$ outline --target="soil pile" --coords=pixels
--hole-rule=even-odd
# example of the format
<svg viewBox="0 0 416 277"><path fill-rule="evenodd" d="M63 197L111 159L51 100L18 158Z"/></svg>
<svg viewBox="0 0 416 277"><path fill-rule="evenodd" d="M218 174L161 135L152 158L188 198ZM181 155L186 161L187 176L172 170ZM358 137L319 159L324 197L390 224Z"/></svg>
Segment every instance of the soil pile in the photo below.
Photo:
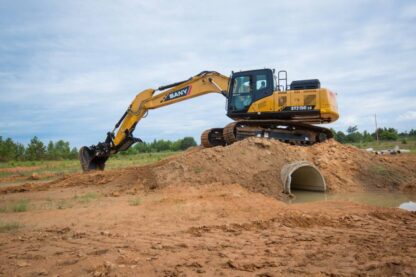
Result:
<svg viewBox="0 0 416 277"><path fill-rule="evenodd" d="M416 182L416 159L409 155L402 155L400 160L395 157L378 156L351 146L344 145L332 140L309 147L293 146L274 140L268 140L257 138L250 138L226 147L218 147L186 153L167 162L152 168L158 186L165 186L170 184L181 183L199 184L216 182L229 183L238 183L252 191L259 192L276 197L281 197L283 186L280 175L282 166L297 161L308 161L317 166L326 180L328 190L332 192L370 190L379 188L393 190L414 190Z"/></svg>

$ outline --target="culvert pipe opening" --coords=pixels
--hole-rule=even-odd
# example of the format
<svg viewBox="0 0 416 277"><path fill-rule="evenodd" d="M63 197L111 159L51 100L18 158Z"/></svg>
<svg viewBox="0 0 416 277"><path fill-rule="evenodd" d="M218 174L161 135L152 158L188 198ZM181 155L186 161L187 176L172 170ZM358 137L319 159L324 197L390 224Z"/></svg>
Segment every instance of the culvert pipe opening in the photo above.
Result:
<svg viewBox="0 0 416 277"><path fill-rule="evenodd" d="M286 165L282 168L281 173L282 182L284 186L284 192L290 194L292 190L301 190L322 192L326 192L326 184L324 178L319 170L312 164L303 160L298 162L294 162Z"/></svg>

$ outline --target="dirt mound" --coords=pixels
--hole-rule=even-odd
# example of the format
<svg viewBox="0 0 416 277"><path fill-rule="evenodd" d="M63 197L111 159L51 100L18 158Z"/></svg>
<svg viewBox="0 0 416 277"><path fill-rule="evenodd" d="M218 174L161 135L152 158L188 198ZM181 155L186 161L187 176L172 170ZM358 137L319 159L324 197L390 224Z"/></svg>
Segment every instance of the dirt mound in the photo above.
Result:
<svg viewBox="0 0 416 277"><path fill-rule="evenodd" d="M217 147L184 154L163 164L152 168L157 180L157 186L161 187L177 183L201 184L214 182L231 183L238 183L252 191L259 192L276 197L281 197L283 186L281 179L281 170L284 165L298 161L308 161L316 166L320 170L326 181L328 191L351 191L370 190L379 188L395 190L414 189L411 185L415 183L416 177L416 159L411 155L402 155L398 157L383 157L375 155L351 146L344 145L332 140L309 147L293 146L276 141L257 138L250 138L226 147Z"/></svg>
<svg viewBox="0 0 416 277"><path fill-rule="evenodd" d="M289 145L278 141L255 138L250 138L226 147L218 147L206 149L196 148L151 165L110 171L71 175L47 184L31 184L24 186L4 188L2 192L34 190L54 186L59 187L97 185L107 185L109 193L134 192L138 190L152 190L165 187L169 185L182 184L197 185L215 183L229 184L237 183L251 191L258 192L281 199L287 195L283 193L283 185L281 179L281 168L287 164L299 161L306 161L316 166L320 171L326 182L327 189L332 192L373 190L378 189L416 191L416 159L415 155L378 156L351 146L341 144L333 140L307 147Z"/></svg>

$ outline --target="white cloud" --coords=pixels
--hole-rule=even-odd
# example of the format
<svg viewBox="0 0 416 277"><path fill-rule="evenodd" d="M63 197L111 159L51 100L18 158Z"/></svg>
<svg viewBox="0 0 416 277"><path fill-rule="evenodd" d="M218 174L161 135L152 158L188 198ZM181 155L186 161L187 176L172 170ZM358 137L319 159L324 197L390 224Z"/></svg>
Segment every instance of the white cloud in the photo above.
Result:
<svg viewBox="0 0 416 277"><path fill-rule="evenodd" d="M397 119L399 121L414 121L415 123L416 119L416 111L408 111L404 113L399 115Z"/></svg>

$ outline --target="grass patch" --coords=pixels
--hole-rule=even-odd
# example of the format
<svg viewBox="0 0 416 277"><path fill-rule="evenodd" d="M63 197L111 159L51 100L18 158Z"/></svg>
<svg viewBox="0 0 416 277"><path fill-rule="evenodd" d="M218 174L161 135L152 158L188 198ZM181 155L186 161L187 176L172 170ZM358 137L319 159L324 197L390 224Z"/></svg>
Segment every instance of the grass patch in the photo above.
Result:
<svg viewBox="0 0 416 277"><path fill-rule="evenodd" d="M0 172L0 178L1 178L12 176L17 174L13 172L12 172L2 171L4 172Z"/></svg>
<svg viewBox="0 0 416 277"><path fill-rule="evenodd" d="M141 204L141 199L139 198L133 198L135 199L130 199L129 201L129 205L132 206L137 206Z"/></svg>
<svg viewBox="0 0 416 277"><path fill-rule="evenodd" d="M15 202L8 204L4 206L0 207L0 212L4 212L2 213L9 212L24 212L28 210L29 206L29 200L23 199L24 200L19 200Z"/></svg>
<svg viewBox="0 0 416 277"><path fill-rule="evenodd" d="M62 199L58 201L56 205L56 208L59 209L64 209L71 208L73 206L69 201Z"/></svg>
<svg viewBox="0 0 416 277"><path fill-rule="evenodd" d="M349 144L357 147L363 149L369 148L373 148L375 150L382 150L391 149L395 147L397 145L401 149L407 149L411 150L412 153L416 153L416 140L409 138L405 139L407 140L400 139L396 141L379 141L367 142L347 143Z"/></svg>
<svg viewBox="0 0 416 277"><path fill-rule="evenodd" d="M93 192L90 192L83 195L75 195L73 199L81 203L88 203L98 198L98 194Z"/></svg>
<svg viewBox="0 0 416 277"><path fill-rule="evenodd" d="M72 160L44 161L22 161L0 162L0 168L29 167L35 167L35 168L17 172L8 172L6 171L0 172L0 178L11 176L16 176L16 175L29 177L34 173L43 176L49 174L57 175L77 172L81 172L80 162L76 159ZM106 169L112 169L123 168L131 166L144 165L156 162L164 159L170 156L180 153L181 152L171 152L142 153L131 155L124 155L118 154L111 157L106 164ZM42 177L41 179L46 179Z"/></svg>
<svg viewBox="0 0 416 277"><path fill-rule="evenodd" d="M19 223L13 222L8 223L0 222L0 233L2 233L14 231L23 226Z"/></svg>
<svg viewBox="0 0 416 277"><path fill-rule="evenodd" d="M392 172L385 167L386 166L380 165L370 165L370 167L369 168L371 172L378 175L387 176L391 174Z"/></svg>
<svg viewBox="0 0 416 277"><path fill-rule="evenodd" d="M401 181L403 180L403 176L400 175L400 173L388 168L387 168L384 166L383 165L371 164L368 169L373 174L381 176L387 180L394 181Z"/></svg>
<svg viewBox="0 0 416 277"><path fill-rule="evenodd" d="M29 202L28 200L19 200L19 201L15 203L12 207L12 211L15 212L24 212L28 210L28 206Z"/></svg>

